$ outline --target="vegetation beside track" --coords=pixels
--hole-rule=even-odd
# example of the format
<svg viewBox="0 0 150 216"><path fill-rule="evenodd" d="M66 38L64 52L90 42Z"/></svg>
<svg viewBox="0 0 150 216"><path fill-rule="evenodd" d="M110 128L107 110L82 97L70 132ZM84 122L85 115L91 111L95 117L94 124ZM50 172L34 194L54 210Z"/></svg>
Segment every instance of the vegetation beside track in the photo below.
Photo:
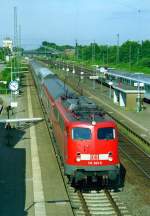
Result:
<svg viewBox="0 0 150 216"><path fill-rule="evenodd" d="M46 54L46 50L58 51L58 54L53 58L59 58L62 60L74 61L74 64L83 65L87 67L92 67L92 65L97 65L113 67L122 70L126 70L130 72L142 72L148 74L150 74L150 51L149 53L150 45L150 40L146 40L141 42L133 41L129 40L118 46L116 45L100 45L95 42L93 42L87 45L82 45L77 43L77 40L75 46L65 45L59 45L45 41L42 42L42 44L38 50L39 51L45 51Z"/></svg>

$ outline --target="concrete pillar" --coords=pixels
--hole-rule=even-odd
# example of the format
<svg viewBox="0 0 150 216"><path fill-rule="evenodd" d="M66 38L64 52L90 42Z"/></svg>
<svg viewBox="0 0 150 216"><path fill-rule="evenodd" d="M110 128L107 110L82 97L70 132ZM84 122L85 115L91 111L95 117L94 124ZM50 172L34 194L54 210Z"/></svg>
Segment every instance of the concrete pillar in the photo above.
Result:
<svg viewBox="0 0 150 216"><path fill-rule="evenodd" d="M117 92L118 91L114 90L114 98L113 99L114 103L118 103L117 98Z"/></svg>
<svg viewBox="0 0 150 216"><path fill-rule="evenodd" d="M123 107L125 107L125 98L124 98L122 93L120 91L119 98L120 106Z"/></svg>

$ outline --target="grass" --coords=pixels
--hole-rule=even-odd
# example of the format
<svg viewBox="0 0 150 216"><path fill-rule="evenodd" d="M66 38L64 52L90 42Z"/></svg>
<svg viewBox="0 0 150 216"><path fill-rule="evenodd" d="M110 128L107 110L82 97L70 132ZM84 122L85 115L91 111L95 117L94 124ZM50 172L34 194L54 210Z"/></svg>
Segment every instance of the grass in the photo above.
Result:
<svg viewBox="0 0 150 216"><path fill-rule="evenodd" d="M149 74L150 76L150 68L149 67L145 67L138 65L131 65L131 67L129 67L129 64L124 64L126 63L122 64L124 63L120 64L116 65L112 64L110 66L123 71L127 71L132 73L133 72L140 72L145 74Z"/></svg>

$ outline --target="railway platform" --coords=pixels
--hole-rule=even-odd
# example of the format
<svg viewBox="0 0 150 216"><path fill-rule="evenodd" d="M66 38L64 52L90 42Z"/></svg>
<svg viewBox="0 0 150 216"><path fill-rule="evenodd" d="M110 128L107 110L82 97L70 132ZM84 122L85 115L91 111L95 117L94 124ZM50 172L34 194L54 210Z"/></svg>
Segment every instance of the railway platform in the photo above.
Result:
<svg viewBox="0 0 150 216"><path fill-rule="evenodd" d="M103 86L100 88L99 84L96 84L96 88L94 89L90 88L90 87L86 90L85 91L89 94L87 95L91 95L91 99L92 97L96 100L102 103L104 106L110 108L108 109L113 111L108 111L111 115L118 119L119 119L119 121L124 123L125 124L139 135L145 139L149 142L150 138L150 105L145 103L144 104L144 110L140 112L132 111L128 111L121 107L116 104L113 103L113 99L109 97L109 89Z"/></svg>
<svg viewBox="0 0 150 216"><path fill-rule="evenodd" d="M16 125L12 125L10 130L5 129L4 123L0 123L0 168L1 172L0 179L1 194L0 201L0 215L6 215L8 216L13 215L18 216L22 215L37 216L41 216L51 215L56 216L58 215L67 216L73 215L72 210L62 177L56 158L45 121L41 121L36 123L21 123ZM30 74L26 74L22 80L22 95L15 97L18 102L18 106L14 110L13 115L10 111L10 118L30 118L39 116L44 118L41 108L33 81ZM1 119L7 118L7 113L5 107L0 117ZM5 105L10 101L10 95L6 100Z"/></svg>

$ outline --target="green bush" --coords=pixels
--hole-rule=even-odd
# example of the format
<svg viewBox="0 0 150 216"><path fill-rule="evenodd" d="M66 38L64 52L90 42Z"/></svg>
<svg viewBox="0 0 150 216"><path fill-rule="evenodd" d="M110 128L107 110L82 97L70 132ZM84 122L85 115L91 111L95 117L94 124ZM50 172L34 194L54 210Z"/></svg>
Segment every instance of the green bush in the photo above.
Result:
<svg viewBox="0 0 150 216"><path fill-rule="evenodd" d="M144 66L145 67L150 67L150 58L142 58L140 61L140 65Z"/></svg>

